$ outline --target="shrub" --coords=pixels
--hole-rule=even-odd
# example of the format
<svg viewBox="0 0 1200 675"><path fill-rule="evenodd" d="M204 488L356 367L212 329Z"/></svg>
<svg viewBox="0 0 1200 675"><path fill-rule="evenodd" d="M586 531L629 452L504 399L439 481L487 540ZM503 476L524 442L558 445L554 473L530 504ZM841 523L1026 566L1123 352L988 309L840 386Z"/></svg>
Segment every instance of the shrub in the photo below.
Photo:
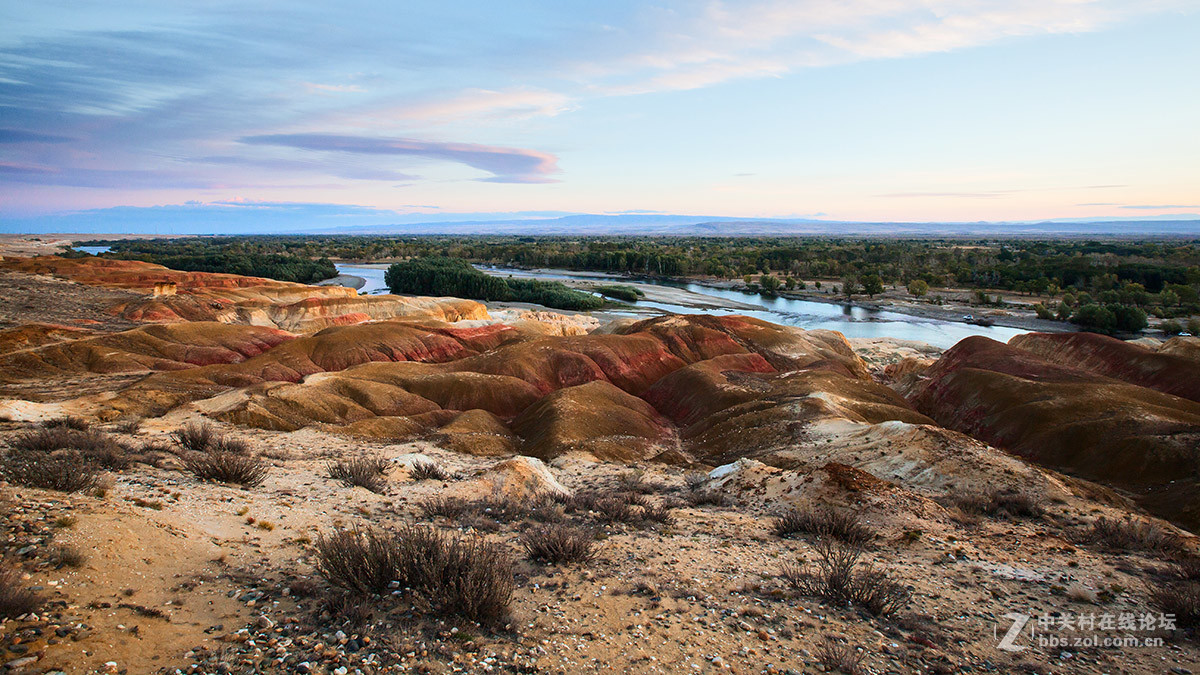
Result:
<svg viewBox="0 0 1200 675"><path fill-rule="evenodd" d="M560 525L552 525L529 529L521 535L519 542L531 559L539 562L555 564L572 563L586 563L595 558L597 546L594 534L586 530Z"/></svg>
<svg viewBox="0 0 1200 675"><path fill-rule="evenodd" d="M115 427L119 432L131 435L136 435L140 430L142 422L141 418L134 418L118 423Z"/></svg>
<svg viewBox="0 0 1200 675"><path fill-rule="evenodd" d="M268 473L268 466L259 458L249 454L217 451L190 452L181 459L184 467L202 480L210 480L252 487L262 483Z"/></svg>
<svg viewBox="0 0 1200 675"><path fill-rule="evenodd" d="M819 558L814 565L788 566L782 570L782 577L802 594L820 598L824 601L839 605L853 604L862 607L874 616L890 616L907 605L912 593L903 585L889 578L886 572L860 562L861 548L849 547L825 538L815 547Z"/></svg>
<svg viewBox="0 0 1200 675"><path fill-rule="evenodd" d="M357 457L349 460L335 463L328 465L327 470L329 477L340 481L349 486L362 487L372 492L383 493L387 485L384 475L388 467L387 461L376 457Z"/></svg>
<svg viewBox="0 0 1200 675"><path fill-rule="evenodd" d="M94 464L112 470L123 470L132 463L128 455L128 448L109 435L102 432L89 430L81 430L65 425L46 427L19 436L9 443L14 450L35 453L50 453L62 450L68 450L77 452Z"/></svg>
<svg viewBox="0 0 1200 675"><path fill-rule="evenodd" d="M1113 520L1101 517L1092 526L1085 538L1088 542L1098 544L1113 551L1148 551L1171 552L1179 551L1182 547L1181 539L1150 522L1143 520Z"/></svg>
<svg viewBox="0 0 1200 675"><path fill-rule="evenodd" d="M417 461L409 465L409 472L412 479L417 481L426 480L446 481L450 479L452 474L437 464L429 461Z"/></svg>
<svg viewBox="0 0 1200 675"><path fill-rule="evenodd" d="M218 436L213 426L207 423L189 423L182 428L172 432L171 436L176 443L186 449L197 452L207 451Z"/></svg>
<svg viewBox="0 0 1200 675"><path fill-rule="evenodd" d="M9 482L27 487L55 490L63 492L77 492L91 490L97 486L99 478L99 471L93 462L78 451L72 450L47 453L26 450L12 449L0 459L0 476Z"/></svg>
<svg viewBox="0 0 1200 675"><path fill-rule="evenodd" d="M318 572L334 585L361 593L382 593L395 578L399 564L396 558L397 550L390 535L376 530L356 528L336 531L330 535L319 535L315 544L316 552L315 566Z"/></svg>
<svg viewBox="0 0 1200 675"><path fill-rule="evenodd" d="M13 569L0 569L0 618L15 618L38 610L43 603L43 599L38 595L21 584L19 574Z"/></svg>
<svg viewBox="0 0 1200 675"><path fill-rule="evenodd" d="M502 548L478 538L458 538L430 528L411 526L392 534L369 529L346 530L318 538L316 568L330 583L360 593L380 593L394 581L400 586L410 588L425 598L442 613L456 615L485 624L498 624L507 619L514 589L512 561Z"/></svg>
<svg viewBox="0 0 1200 675"><path fill-rule="evenodd" d="M796 534L809 534L818 539L832 538L855 547L864 546L874 538L875 534L871 529L861 523L857 514L847 511L836 511L826 508L805 509L791 508L783 513L776 521L773 528L775 534L782 537L789 537Z"/></svg>

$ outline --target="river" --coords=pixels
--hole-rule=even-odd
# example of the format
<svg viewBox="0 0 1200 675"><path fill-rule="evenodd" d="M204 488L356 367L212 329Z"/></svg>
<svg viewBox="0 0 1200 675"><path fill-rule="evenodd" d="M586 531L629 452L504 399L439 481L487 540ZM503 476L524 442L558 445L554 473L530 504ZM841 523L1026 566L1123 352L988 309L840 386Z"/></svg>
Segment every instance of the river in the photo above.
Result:
<svg viewBox="0 0 1200 675"><path fill-rule="evenodd" d="M839 331L851 338L887 337L922 341L943 348L949 348L962 339L974 335L982 335L1004 342L1025 330L1001 326L987 327L868 308L850 304L788 299L710 287L695 283L640 280L632 282L625 278L597 273L579 273L562 270L521 270L484 266L477 267L488 274L554 281L618 281L623 284L672 287L705 297L714 307L697 307L646 300L631 303L640 311L612 310L612 314L644 315L647 310L684 314L705 313L721 315L738 314L751 316L775 323L810 329L829 329ZM338 273L365 278L366 282L360 293L387 293L387 288L383 281L385 268L358 265L337 264Z"/></svg>

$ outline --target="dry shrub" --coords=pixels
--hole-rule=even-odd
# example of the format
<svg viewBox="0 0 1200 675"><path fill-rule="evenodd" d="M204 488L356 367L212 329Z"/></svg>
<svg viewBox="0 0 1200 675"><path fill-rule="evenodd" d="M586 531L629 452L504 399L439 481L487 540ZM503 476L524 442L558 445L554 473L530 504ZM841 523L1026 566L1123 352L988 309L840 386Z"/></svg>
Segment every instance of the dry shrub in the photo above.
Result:
<svg viewBox="0 0 1200 675"><path fill-rule="evenodd" d="M90 423L83 419L76 417L68 416L64 417L51 419L42 422L41 426L46 429L55 429L62 428L80 431L86 431L90 429Z"/></svg>
<svg viewBox="0 0 1200 675"><path fill-rule="evenodd" d="M984 515L992 517L1040 519L1044 514L1044 508L1034 495L1010 489L997 489L983 492L973 491L952 495L948 499L949 504L956 507L964 513L972 515Z"/></svg>
<svg viewBox="0 0 1200 675"><path fill-rule="evenodd" d="M520 537L519 542L531 559L539 562L553 564L576 563L584 563L592 561L598 551L594 533L588 530L561 525L552 525L529 529Z"/></svg>
<svg viewBox="0 0 1200 675"><path fill-rule="evenodd" d="M142 422L142 418L134 418L117 423L114 428L119 432L131 435L135 435L139 433Z"/></svg>
<svg viewBox="0 0 1200 675"><path fill-rule="evenodd" d="M212 425L206 422L200 423L189 423L180 429L172 432L171 436L175 442L184 448L196 452L207 451L218 436L217 432Z"/></svg>
<svg viewBox="0 0 1200 675"><path fill-rule="evenodd" d="M56 490L63 492L78 492L91 490L98 485L99 471L95 464L80 452L75 450L57 451L49 453L12 449L0 459L0 477L13 484L42 489Z"/></svg>
<svg viewBox="0 0 1200 675"><path fill-rule="evenodd" d="M202 480L210 480L252 487L262 483L268 473L268 466L258 457L248 454L214 451L191 452L180 459L184 467Z"/></svg>
<svg viewBox="0 0 1200 675"><path fill-rule="evenodd" d="M86 429L81 430L64 424L56 426L46 427L20 435L11 441L10 445L14 450L35 453L50 453L62 450L77 451L93 463L105 468L116 471L126 469L131 463L127 447L109 435L102 432Z"/></svg>
<svg viewBox="0 0 1200 675"><path fill-rule="evenodd" d="M409 465L409 472L412 479L418 481L427 480L446 481L453 477L451 473L435 463L427 461L416 461Z"/></svg>
<svg viewBox="0 0 1200 675"><path fill-rule="evenodd" d="M1097 544L1114 551L1144 551L1175 552L1182 549L1182 543L1179 537L1166 531L1154 523L1139 519L1115 520L1102 517L1095 521L1084 537L1087 542Z"/></svg>
<svg viewBox="0 0 1200 675"><path fill-rule="evenodd" d="M512 561L502 548L476 537L461 538L424 527L410 526L393 533L369 529L353 529L319 537L317 544L317 569L330 583L360 593L382 593L394 580L399 586L410 588L425 598L441 613L456 615L484 624L495 625L507 621L514 588Z"/></svg>
<svg viewBox="0 0 1200 675"><path fill-rule="evenodd" d="M0 618L15 618L38 610L44 602L41 597L21 584L19 572L11 569L0 569Z"/></svg>
<svg viewBox="0 0 1200 675"><path fill-rule="evenodd" d="M827 508L791 508L781 514L774 524L773 531L779 537L790 537L797 534L808 534L819 540L831 538L853 547L863 547L873 540L875 534L873 530L861 523L858 514L848 511L837 511Z"/></svg>
<svg viewBox="0 0 1200 675"><path fill-rule="evenodd" d="M392 535L377 530L356 528L348 530L340 530L328 535L319 535L316 544L316 570L332 584L358 593L382 593L395 578L399 565Z"/></svg>
<svg viewBox="0 0 1200 675"><path fill-rule="evenodd" d="M1175 615L1176 625L1181 628L1193 628L1200 627L1200 582L1191 581L1180 583L1159 585L1151 590L1150 598L1153 604L1164 613Z"/></svg>
<svg viewBox="0 0 1200 675"><path fill-rule="evenodd" d="M815 564L805 564L798 566L786 566L780 575L803 595L818 597L827 602L838 605L852 604L862 607L875 616L888 616L894 614L907 605L912 593L903 585L889 578L887 572L860 561L862 550L856 547L848 547L829 539L822 539L815 548L819 558Z"/></svg>
<svg viewBox="0 0 1200 675"><path fill-rule="evenodd" d="M384 475L388 467L388 463L380 458L374 457L357 457L349 460L338 462L328 465L327 470L329 477L340 481L349 486L363 487L369 491L382 494L385 490L387 485Z"/></svg>
<svg viewBox="0 0 1200 675"><path fill-rule="evenodd" d="M826 672L837 672L846 675L859 675L862 671L861 663L865 655L847 643L841 643L827 636L825 640L815 648L816 659L824 668Z"/></svg>

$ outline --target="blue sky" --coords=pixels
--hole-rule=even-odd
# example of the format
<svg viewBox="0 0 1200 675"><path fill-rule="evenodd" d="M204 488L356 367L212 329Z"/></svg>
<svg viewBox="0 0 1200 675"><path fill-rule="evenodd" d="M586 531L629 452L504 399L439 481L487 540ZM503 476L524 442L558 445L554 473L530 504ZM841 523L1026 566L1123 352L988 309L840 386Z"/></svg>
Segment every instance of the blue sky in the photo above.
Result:
<svg viewBox="0 0 1200 675"><path fill-rule="evenodd" d="M299 213L305 203L324 217L401 214L650 211L744 217L818 217L841 220L957 221L1172 215L1200 212L1200 39L1200 2L1073 0L866 0L766 2L246 3L6 2L0 14L0 223L66 212L185 205L227 212L232 203Z"/></svg>

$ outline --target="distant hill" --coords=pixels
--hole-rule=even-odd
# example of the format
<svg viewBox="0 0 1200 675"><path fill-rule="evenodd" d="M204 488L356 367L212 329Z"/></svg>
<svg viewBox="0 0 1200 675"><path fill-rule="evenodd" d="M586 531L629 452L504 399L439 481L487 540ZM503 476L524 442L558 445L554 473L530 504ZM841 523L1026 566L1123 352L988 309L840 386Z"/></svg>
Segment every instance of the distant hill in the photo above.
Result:
<svg viewBox="0 0 1200 675"><path fill-rule="evenodd" d="M161 234L412 234L484 234L594 236L604 235L799 236L992 236L1044 237L1063 236L1200 236L1200 215L1161 216L1108 220L1059 219L1036 222L855 222L800 218L763 219L651 213L577 214L558 212L478 213L405 213L364 207L327 204L224 202L144 207L121 207L17 218L0 218L0 232L18 233Z"/></svg>

